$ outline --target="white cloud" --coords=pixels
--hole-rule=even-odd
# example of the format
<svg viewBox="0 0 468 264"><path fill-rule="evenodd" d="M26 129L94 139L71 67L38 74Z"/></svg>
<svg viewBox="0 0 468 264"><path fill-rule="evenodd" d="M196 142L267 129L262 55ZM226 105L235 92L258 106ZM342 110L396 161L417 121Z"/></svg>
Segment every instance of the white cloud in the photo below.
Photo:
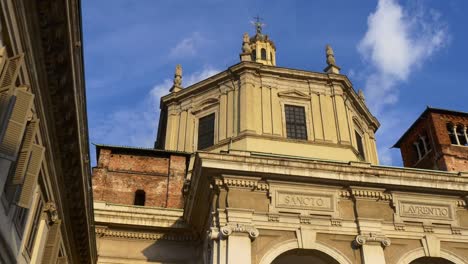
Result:
<svg viewBox="0 0 468 264"><path fill-rule="evenodd" d="M399 92L398 85L408 80L413 71L419 68L438 50L445 46L449 40L447 25L442 21L439 13L434 10L429 10L422 5L423 2L416 2L415 6L405 9L395 0L379 0L375 11L369 15L367 32L358 45L358 50L368 65L364 91L368 105L372 111L378 118L382 124L377 134L379 145L378 151L381 163L390 165L398 162L394 158L399 156L398 150L391 150L390 148L413 120L408 120L413 116L401 109L390 108L389 106L398 102L399 98Z"/></svg>
<svg viewBox="0 0 468 264"><path fill-rule="evenodd" d="M196 54L198 48L203 44L205 40L204 39L199 32L195 32L190 35L190 36L185 38L182 40L174 47L170 50L169 56L173 58L178 58L197 55Z"/></svg>
<svg viewBox="0 0 468 264"><path fill-rule="evenodd" d="M448 36L446 23L441 22L439 13L434 10L426 10L420 3L413 9L404 10L395 0L379 0L376 11L368 16L368 30L358 46L359 52L370 65L373 71L369 76L366 82L365 92L371 108L378 113L385 105L397 103L398 99L398 90L395 85L402 81L406 81L413 70L418 68L436 51L447 44Z"/></svg>
<svg viewBox="0 0 468 264"><path fill-rule="evenodd" d="M142 147L153 147L156 136L156 132L159 115L159 104L161 96L168 94L172 83L172 79L166 79L153 87L141 102L131 107L120 109L107 115L95 117L90 129L91 135L91 142L96 143L133 146ZM185 87L209 77L220 71L211 67L207 67L201 71L188 75L184 79Z"/></svg>

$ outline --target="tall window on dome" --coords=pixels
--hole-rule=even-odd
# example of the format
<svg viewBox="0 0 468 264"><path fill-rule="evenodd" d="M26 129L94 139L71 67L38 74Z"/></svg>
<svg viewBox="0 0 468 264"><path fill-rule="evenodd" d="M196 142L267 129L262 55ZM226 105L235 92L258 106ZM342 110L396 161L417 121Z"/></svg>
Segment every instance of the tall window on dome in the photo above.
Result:
<svg viewBox="0 0 468 264"><path fill-rule="evenodd" d="M135 192L134 205L142 206L146 205L145 204L146 195L144 190L138 190Z"/></svg>
<svg viewBox="0 0 468 264"><path fill-rule="evenodd" d="M198 150L204 149L213 145L214 143L214 131L215 113L208 115L199 119L198 132Z"/></svg>
<svg viewBox="0 0 468 264"><path fill-rule="evenodd" d="M365 159L365 155L363 141L362 135L357 131L355 129L355 134L357 149L359 153L359 154L363 160Z"/></svg>
<svg viewBox="0 0 468 264"><path fill-rule="evenodd" d="M286 126L287 138L296 139L300 139L307 140L307 129L306 124L305 111L304 107L298 106L289 105L285 105L285 112Z"/></svg>
<svg viewBox="0 0 468 264"><path fill-rule="evenodd" d="M254 61L255 63L256 59L256 49L253 49L252 51L251 58L252 56L252 61Z"/></svg>
<svg viewBox="0 0 468 264"><path fill-rule="evenodd" d="M266 60L266 56L267 58L266 54L267 54L265 49L263 47L261 50L261 58L262 60Z"/></svg>

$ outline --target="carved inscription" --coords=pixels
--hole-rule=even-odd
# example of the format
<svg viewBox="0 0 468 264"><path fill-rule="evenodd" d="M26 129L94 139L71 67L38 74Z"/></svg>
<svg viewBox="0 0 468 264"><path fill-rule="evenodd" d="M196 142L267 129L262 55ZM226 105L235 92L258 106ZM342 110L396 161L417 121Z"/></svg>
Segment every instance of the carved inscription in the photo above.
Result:
<svg viewBox="0 0 468 264"><path fill-rule="evenodd" d="M329 196L321 194L298 193L284 192L278 192L277 194L276 207L287 208L295 208L305 210L318 210L333 211L334 209L332 196Z"/></svg>
<svg viewBox="0 0 468 264"><path fill-rule="evenodd" d="M438 219L442 219L451 220L452 218L451 210L449 205L424 204L420 204L408 202L400 202L400 213L402 216L409 217L425 218Z"/></svg>

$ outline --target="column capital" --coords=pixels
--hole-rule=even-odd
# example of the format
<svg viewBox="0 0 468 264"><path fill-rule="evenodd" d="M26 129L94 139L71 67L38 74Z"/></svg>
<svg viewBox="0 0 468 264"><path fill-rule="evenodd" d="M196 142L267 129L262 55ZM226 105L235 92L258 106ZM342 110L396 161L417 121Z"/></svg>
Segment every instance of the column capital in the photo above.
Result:
<svg viewBox="0 0 468 264"><path fill-rule="evenodd" d="M391 244L391 240L385 236L383 235L377 235L373 233L369 233L369 235L360 235L356 236L355 241L354 241L357 245L361 246L366 244L375 243L381 244L384 247L390 246Z"/></svg>
<svg viewBox="0 0 468 264"><path fill-rule="evenodd" d="M220 232L219 233L222 238L226 238L230 236L231 234L236 233L247 233L249 237L253 240L259 236L259 230L252 225L242 224L237 223L237 224L230 223L220 228Z"/></svg>

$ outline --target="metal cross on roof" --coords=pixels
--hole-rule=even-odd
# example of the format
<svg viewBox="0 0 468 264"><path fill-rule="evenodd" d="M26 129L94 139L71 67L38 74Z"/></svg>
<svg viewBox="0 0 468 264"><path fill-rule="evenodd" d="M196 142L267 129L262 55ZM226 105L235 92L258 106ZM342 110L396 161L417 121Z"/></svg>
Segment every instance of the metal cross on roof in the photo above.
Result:
<svg viewBox="0 0 468 264"><path fill-rule="evenodd" d="M258 34L262 34L262 27L266 25L262 23L261 22L262 18L261 18L257 15L258 16L254 17L255 21L252 22L256 28L256 33Z"/></svg>

